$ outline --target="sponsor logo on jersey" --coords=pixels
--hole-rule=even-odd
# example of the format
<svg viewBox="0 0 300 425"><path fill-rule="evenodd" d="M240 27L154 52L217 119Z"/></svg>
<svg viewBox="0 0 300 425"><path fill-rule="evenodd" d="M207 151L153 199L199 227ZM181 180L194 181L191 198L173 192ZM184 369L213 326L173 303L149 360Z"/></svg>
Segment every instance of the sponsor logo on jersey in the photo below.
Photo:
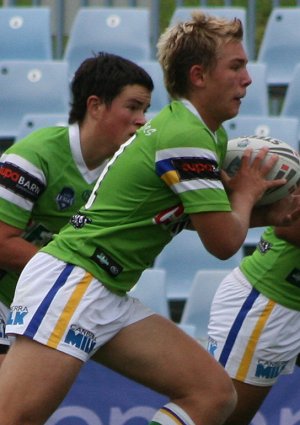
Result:
<svg viewBox="0 0 300 425"><path fill-rule="evenodd" d="M123 269L123 267L114 260L111 256L104 252L102 248L98 247L95 251L93 255L92 254L91 259L95 262L110 275L110 276L115 277L121 273Z"/></svg>
<svg viewBox="0 0 300 425"><path fill-rule="evenodd" d="M179 219L183 216L184 212L184 208L182 204L180 204L166 209L162 211L155 215L153 219L153 223L158 224L168 224L174 222L174 221Z"/></svg>
<svg viewBox="0 0 300 425"><path fill-rule="evenodd" d="M149 120L143 127L143 132L145 135L146 136L150 136L158 130L156 129L151 126L152 124L151 125L151 120Z"/></svg>
<svg viewBox="0 0 300 425"><path fill-rule="evenodd" d="M184 213L184 208L182 204L180 204L173 207L168 208L160 212L153 217L152 222L155 224L162 225L162 228L169 229L172 236L174 236L187 227L190 221L188 215Z"/></svg>
<svg viewBox="0 0 300 425"><path fill-rule="evenodd" d="M267 241L262 238L261 238L257 246L257 249L263 254L264 254L269 251L272 247L272 245L271 243Z"/></svg>
<svg viewBox="0 0 300 425"><path fill-rule="evenodd" d="M49 231L46 227L39 223L37 223L32 220L31 220L26 230L22 235L22 237L36 246L39 247L45 246L52 238L53 233Z"/></svg>
<svg viewBox="0 0 300 425"><path fill-rule="evenodd" d="M12 306L8 318L7 324L12 325L23 325L24 321L24 317L28 314L28 310L26 306Z"/></svg>
<svg viewBox="0 0 300 425"><path fill-rule="evenodd" d="M78 229L82 228L87 224L91 223L92 221L91 219L87 217L83 214L77 213L72 216L70 220L70 224L72 224L74 228Z"/></svg>
<svg viewBox="0 0 300 425"><path fill-rule="evenodd" d="M286 361L281 361L275 362L260 360L257 363L255 375L257 378L272 379L278 377L285 367L287 363Z"/></svg>
<svg viewBox="0 0 300 425"><path fill-rule="evenodd" d="M45 186L38 178L27 172L23 169L9 162L0 163L0 184L23 198L28 200L32 202L35 202L44 190Z"/></svg>
<svg viewBox="0 0 300 425"><path fill-rule="evenodd" d="M56 203L58 207L59 210L64 210L72 206L74 202L75 198L75 192L72 188L66 187L64 187L61 191L56 197Z"/></svg>
<svg viewBox="0 0 300 425"><path fill-rule="evenodd" d="M217 162L214 160L207 158L191 158L176 158L172 159L172 161L174 168L180 176L181 180L209 179L220 180L220 174Z"/></svg>
<svg viewBox="0 0 300 425"><path fill-rule="evenodd" d="M96 340L95 335L91 332L75 324L72 324L69 329L64 340L64 342L72 346L74 346L80 350L86 353L90 353L94 348L96 344Z"/></svg>
<svg viewBox="0 0 300 425"><path fill-rule="evenodd" d="M286 279L287 281L288 282L298 287L300 287L300 269L296 268L295 267L289 275L288 275Z"/></svg>

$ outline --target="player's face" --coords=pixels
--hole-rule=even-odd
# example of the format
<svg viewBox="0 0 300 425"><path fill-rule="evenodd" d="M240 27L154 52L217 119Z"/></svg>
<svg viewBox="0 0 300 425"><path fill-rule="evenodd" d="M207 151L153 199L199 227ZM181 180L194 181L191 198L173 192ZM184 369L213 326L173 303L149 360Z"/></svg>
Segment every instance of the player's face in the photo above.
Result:
<svg viewBox="0 0 300 425"><path fill-rule="evenodd" d="M219 55L216 67L206 73L204 77L205 81L205 92L204 96L205 102L205 111L207 111L207 116L203 117L208 126L214 131L225 121L237 115L241 104L241 100L246 94L246 88L252 81L246 69L247 57L241 42L232 41L220 47Z"/></svg>
<svg viewBox="0 0 300 425"><path fill-rule="evenodd" d="M150 104L151 98L151 93L145 87L138 85L129 85L124 87L123 91L115 98L109 106L105 105L102 112L99 124L102 134L104 131L107 141L116 149L133 135L146 121L145 114Z"/></svg>

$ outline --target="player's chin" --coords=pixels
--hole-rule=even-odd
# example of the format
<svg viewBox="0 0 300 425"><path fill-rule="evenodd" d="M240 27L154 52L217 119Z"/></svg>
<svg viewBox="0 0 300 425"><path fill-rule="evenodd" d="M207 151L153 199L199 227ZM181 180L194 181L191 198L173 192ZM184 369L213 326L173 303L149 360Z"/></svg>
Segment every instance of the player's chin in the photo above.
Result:
<svg viewBox="0 0 300 425"><path fill-rule="evenodd" d="M237 116L239 112L241 104L241 102L239 99L235 99L235 100L231 102L230 106L228 107L226 112L226 116L224 120L224 121L229 120Z"/></svg>

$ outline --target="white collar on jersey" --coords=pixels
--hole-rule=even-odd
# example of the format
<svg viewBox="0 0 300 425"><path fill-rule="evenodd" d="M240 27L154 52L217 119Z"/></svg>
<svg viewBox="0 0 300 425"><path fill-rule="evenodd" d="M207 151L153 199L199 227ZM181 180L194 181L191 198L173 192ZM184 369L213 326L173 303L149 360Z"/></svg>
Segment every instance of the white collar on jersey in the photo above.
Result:
<svg viewBox="0 0 300 425"><path fill-rule="evenodd" d="M96 181L103 169L106 163L106 161L95 169L91 170L88 169L83 158L80 143L80 136L79 127L78 123L73 123L75 124L69 125L69 135L70 147L74 161L76 164L81 174L88 184L92 183Z"/></svg>

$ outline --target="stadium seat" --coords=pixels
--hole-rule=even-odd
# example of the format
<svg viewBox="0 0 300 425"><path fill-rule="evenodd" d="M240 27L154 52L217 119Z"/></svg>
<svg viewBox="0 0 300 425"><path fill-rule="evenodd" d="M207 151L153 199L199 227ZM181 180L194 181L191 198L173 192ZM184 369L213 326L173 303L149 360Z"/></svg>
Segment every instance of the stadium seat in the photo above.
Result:
<svg viewBox="0 0 300 425"><path fill-rule="evenodd" d="M17 133L16 140L17 141L25 137L32 132L38 129L43 127L58 126L68 126L68 115L66 114L44 113L45 114L39 113L32 113L30 114L25 114L21 120Z"/></svg>
<svg viewBox="0 0 300 425"><path fill-rule="evenodd" d="M254 115L263 116L269 114L269 104L268 106L269 98L267 81L266 77L267 73L267 68L265 64L254 62L249 62L247 65L247 69L252 80L252 82L247 88L246 96L242 100L242 102L239 111L239 115Z"/></svg>
<svg viewBox="0 0 300 425"><path fill-rule="evenodd" d="M270 137L281 140L291 145L294 149L299 150L299 141L298 137L299 131L299 120L295 117L261 116L252 116L254 115L246 116L238 115L238 116L230 120L224 122L223 125L228 134L228 138L231 139L239 137L254 135L259 136Z"/></svg>
<svg viewBox="0 0 300 425"><path fill-rule="evenodd" d="M181 328L199 341L202 345L206 347L207 339L207 332L211 305L214 295L219 285L223 279L231 270L227 269L209 269L203 270L201 269L196 272L194 279L184 306L179 326Z"/></svg>
<svg viewBox="0 0 300 425"><path fill-rule="evenodd" d="M300 95L299 97L300 89L300 57L299 59L299 63L295 66L293 74L288 87L282 104L281 115L283 117L295 117L300 121ZM299 139L300 141L300 136Z"/></svg>
<svg viewBox="0 0 300 425"><path fill-rule="evenodd" d="M158 61L154 60L149 60L147 61L138 61L137 63L143 68L147 71L152 78L154 83L154 89L152 93L151 101L151 105L148 112L157 112L163 108L163 107L169 103L169 96L164 84L163 72L160 65Z"/></svg>
<svg viewBox="0 0 300 425"><path fill-rule="evenodd" d="M50 8L44 7L0 7L0 56L1 60L48 60L52 59L52 44L50 18Z"/></svg>
<svg viewBox="0 0 300 425"><path fill-rule="evenodd" d="M254 227L256 228L251 228L248 230L246 238L243 244L243 254L244 256L249 255L254 251L257 245L260 240L261 236L266 228L267 227Z"/></svg>
<svg viewBox="0 0 300 425"><path fill-rule="evenodd" d="M184 230L177 235L171 241L163 250L156 259L154 264L154 268L161 268L166 270L167 296L169 301L180 300L186 300L196 272L200 269L230 269L238 265L242 257L242 249L232 257L224 261L217 258L210 254L204 247L196 231Z"/></svg>
<svg viewBox="0 0 300 425"><path fill-rule="evenodd" d="M267 82L269 86L287 87L291 80L294 69L300 58L300 33L299 29L300 15L300 7L274 7L269 16L258 53L257 61L267 65Z"/></svg>
<svg viewBox="0 0 300 425"><path fill-rule="evenodd" d="M167 297L166 288L166 274L165 270L159 269L150 269L145 270L142 274L139 280L132 290L128 294L137 298L154 311L159 314L167 318L170 318L170 315Z"/></svg>
<svg viewBox="0 0 300 425"><path fill-rule="evenodd" d="M28 113L60 113L64 114L68 113L69 107L69 97L68 68L66 62L58 61L0 61L0 138L9 138L16 139L19 126L24 115Z"/></svg>
<svg viewBox="0 0 300 425"><path fill-rule="evenodd" d="M190 7L184 6L186 7L176 7L174 12L171 18L170 22L171 26L177 22L186 20L190 18L192 11L196 10L200 10L208 14L229 19L237 18L240 19L243 25L244 35L244 47L247 53L249 51L247 37L247 16L246 9L241 7L228 6L218 7L204 7L200 6L198 7Z"/></svg>
<svg viewBox="0 0 300 425"><path fill-rule="evenodd" d="M64 60L68 62L69 66L69 75L72 76L74 72L83 60L100 51L104 51L120 55L134 61L151 59L150 28L150 11L144 8L128 7L100 8L84 7L79 9L72 24L68 40L64 54Z"/></svg>

